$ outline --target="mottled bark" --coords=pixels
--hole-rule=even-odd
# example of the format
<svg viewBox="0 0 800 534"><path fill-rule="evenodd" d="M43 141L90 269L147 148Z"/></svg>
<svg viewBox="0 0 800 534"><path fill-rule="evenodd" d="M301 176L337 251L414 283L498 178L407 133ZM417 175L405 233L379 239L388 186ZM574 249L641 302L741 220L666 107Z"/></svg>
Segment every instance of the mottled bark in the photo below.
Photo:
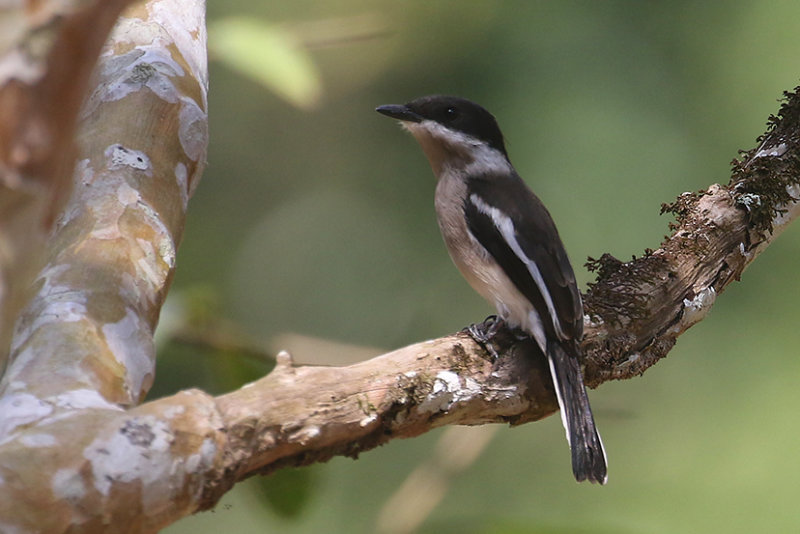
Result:
<svg viewBox="0 0 800 534"><path fill-rule="evenodd" d="M4 62L25 64L0 85L0 113L15 105L11 118L0 126L1 182L14 197L3 195L3 252L10 252L2 266L4 307L3 326L7 331L18 314L4 374L0 383L0 532L151 531L195 509L192 477L205 471L215 457L217 435L209 430L209 440L183 441L170 435L186 422L179 412L151 404L129 413L126 408L137 405L152 384L155 360L153 332L171 280L189 196L204 167L207 141L207 82L204 4L173 0L151 0L119 13L126 2L41 2L0 13L4 23L17 17L23 31L5 48ZM214 422L213 413L198 421L189 421L192 438ZM11 305L6 290L22 286L31 288ZM43 38L48 38L44 57L28 58L23 52L38 51ZM177 456L186 469L167 468Z"/></svg>
<svg viewBox="0 0 800 534"><path fill-rule="evenodd" d="M14 320L27 299L32 275L41 262L46 238L54 217L71 189L71 170L75 155L75 126L80 106L89 86L89 79L99 51L121 11L131 0L73 0L67 1L20 2L18 6L0 8L0 156L0 369L5 363Z"/></svg>

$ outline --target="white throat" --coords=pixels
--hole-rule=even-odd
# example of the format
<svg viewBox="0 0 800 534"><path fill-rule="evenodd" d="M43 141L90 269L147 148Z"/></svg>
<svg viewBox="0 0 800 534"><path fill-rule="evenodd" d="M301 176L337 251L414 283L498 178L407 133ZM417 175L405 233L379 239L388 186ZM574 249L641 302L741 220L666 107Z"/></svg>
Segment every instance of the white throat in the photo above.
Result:
<svg viewBox="0 0 800 534"><path fill-rule="evenodd" d="M508 173L512 171L511 164L502 152L490 146L485 142L463 133L449 129L434 121L426 120L418 123L410 122L402 122L403 126L417 139L430 163L435 175L440 180L444 174L459 174L463 176L470 176L489 173Z"/></svg>

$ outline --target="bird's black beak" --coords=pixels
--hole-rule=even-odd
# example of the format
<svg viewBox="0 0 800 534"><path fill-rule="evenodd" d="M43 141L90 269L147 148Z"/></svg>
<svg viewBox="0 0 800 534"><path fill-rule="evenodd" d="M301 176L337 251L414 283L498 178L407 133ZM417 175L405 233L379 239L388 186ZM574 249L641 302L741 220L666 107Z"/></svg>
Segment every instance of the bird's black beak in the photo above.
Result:
<svg viewBox="0 0 800 534"><path fill-rule="evenodd" d="M414 112L405 105L383 105L374 109L378 112L389 117L402 121L411 122L420 122L425 119L421 116Z"/></svg>

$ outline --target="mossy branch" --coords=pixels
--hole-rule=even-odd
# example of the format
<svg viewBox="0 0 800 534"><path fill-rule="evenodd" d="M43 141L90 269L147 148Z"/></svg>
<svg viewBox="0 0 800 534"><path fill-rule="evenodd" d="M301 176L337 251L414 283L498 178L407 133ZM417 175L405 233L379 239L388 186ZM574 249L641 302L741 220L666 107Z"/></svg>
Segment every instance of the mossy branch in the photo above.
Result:
<svg viewBox="0 0 800 534"><path fill-rule="evenodd" d="M732 178L727 185L714 184L704 191L682 193L674 203L662 205L661 211L674 214L677 220L670 225L672 232L657 250L647 250L643 256L624 263L608 255L589 262L588 267L598 273L583 301L589 321L584 342L587 383L594 386L611 379L623 379L640 374L667 354L680 334L704 317L718 296L733 280L739 280L743 271L800 213L800 98L797 87L793 92L786 92L779 113L769 118L767 131L757 139L757 147L745 152L732 162Z"/></svg>

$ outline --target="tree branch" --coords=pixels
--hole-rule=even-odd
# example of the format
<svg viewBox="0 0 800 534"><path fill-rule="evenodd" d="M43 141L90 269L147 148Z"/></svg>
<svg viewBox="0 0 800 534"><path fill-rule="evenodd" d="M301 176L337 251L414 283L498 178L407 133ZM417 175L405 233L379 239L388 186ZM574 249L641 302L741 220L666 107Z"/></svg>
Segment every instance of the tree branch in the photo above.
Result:
<svg viewBox="0 0 800 534"><path fill-rule="evenodd" d="M533 342L517 342L507 331L500 343L503 354L495 364L467 335L459 334L413 345L359 364L341 368L293 367L285 353L271 375L217 399L218 413L228 434L227 449L218 480L206 486L202 509L213 505L227 486L249 475L266 473L287 465L303 465L341 454L351 456L395 438L412 437L445 424L524 423L551 415L557 408L545 360ZM727 186L714 185L699 193L685 193L661 210L677 214L672 233L657 249L625 264L606 254L588 265L599 274L586 295L585 371L586 382L594 387L608 380L638 376L670 351L679 335L704 318L719 295L800 213L800 88L787 96L776 118L771 116L768 131L758 139L759 146L733 162L733 178ZM269 406L268 413L260 413L262 406Z"/></svg>

